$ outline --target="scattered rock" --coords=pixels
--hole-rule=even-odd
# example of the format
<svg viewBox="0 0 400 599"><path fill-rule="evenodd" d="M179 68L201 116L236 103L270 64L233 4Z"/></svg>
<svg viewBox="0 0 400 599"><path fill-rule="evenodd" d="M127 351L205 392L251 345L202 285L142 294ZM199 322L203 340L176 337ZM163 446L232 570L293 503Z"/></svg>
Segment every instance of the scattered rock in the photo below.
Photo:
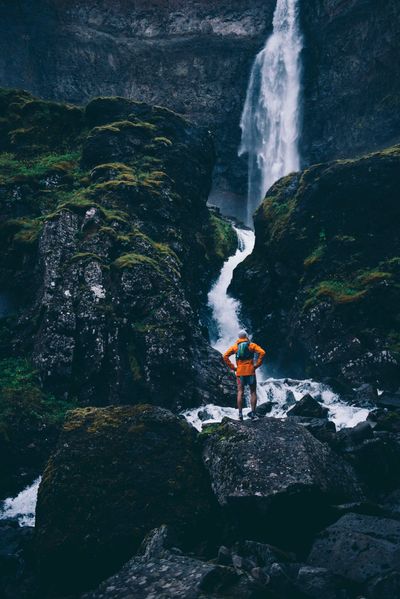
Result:
<svg viewBox="0 0 400 599"><path fill-rule="evenodd" d="M397 433L400 433L400 410L396 411L385 408L377 408L369 413L367 419L376 431L385 431Z"/></svg>
<svg viewBox="0 0 400 599"><path fill-rule="evenodd" d="M296 403L287 413L288 416L299 416L315 418L326 418L329 412L328 408L323 407L320 403L309 394L307 394Z"/></svg>

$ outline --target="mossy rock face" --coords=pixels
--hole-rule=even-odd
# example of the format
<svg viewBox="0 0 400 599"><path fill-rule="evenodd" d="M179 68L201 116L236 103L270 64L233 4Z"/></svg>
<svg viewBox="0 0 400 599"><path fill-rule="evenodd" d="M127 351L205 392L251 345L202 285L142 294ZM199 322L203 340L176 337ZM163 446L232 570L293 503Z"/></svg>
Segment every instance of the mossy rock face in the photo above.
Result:
<svg viewBox="0 0 400 599"><path fill-rule="evenodd" d="M256 215L256 244L254 252L236 271L233 288L242 298L256 327L258 337L269 349L271 364L277 372L300 376L340 376L357 385L367 382L383 387L396 389L400 383L400 352L395 332L400 324L400 275L398 266L400 253L399 217L400 146L396 146L353 160L343 160L313 166L300 173L290 175L280 180L271 188Z"/></svg>
<svg viewBox="0 0 400 599"><path fill-rule="evenodd" d="M21 485L29 483L32 478L39 475L49 452L53 449L67 410L74 407L74 403L61 400L43 392L41 388L38 373L26 358L5 358L0 360L0 452L2 457L0 465L0 499L20 490ZM25 474L19 481L22 469Z"/></svg>
<svg viewBox="0 0 400 599"><path fill-rule="evenodd" d="M178 410L202 403L205 398L225 404L234 384L199 327L199 313L207 292L222 263L235 248L235 236L229 223L206 208L214 157L211 134L166 109L119 98L98 98L83 108L41 101L21 91L0 91L0 117L6 129L0 160L0 290L16 299L13 309L13 324L0 322L0 355L26 355L38 370L41 385L56 398L76 398L81 405L105 405L148 401Z"/></svg>
<svg viewBox="0 0 400 599"><path fill-rule="evenodd" d="M135 552L145 535L152 529L163 524L169 524L184 548L192 547L207 534L214 507L212 495L202 463L195 432L186 422L166 410L148 405L138 405L134 407L85 408L69 412L58 447L47 465L39 491L37 511L36 548L43 578L52 589L62 593L81 590L93 585L116 570ZM74 576L70 577L70 569L65 569L65 562L74 568Z"/></svg>

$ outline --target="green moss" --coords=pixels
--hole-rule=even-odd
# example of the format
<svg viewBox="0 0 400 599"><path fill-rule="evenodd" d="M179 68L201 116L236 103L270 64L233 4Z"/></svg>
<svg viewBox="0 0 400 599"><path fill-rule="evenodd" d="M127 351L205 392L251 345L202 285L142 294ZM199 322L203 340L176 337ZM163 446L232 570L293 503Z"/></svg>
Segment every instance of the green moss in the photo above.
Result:
<svg viewBox="0 0 400 599"><path fill-rule="evenodd" d="M142 379L142 375L140 366L136 356L136 348L134 343L130 342L128 345L128 358L129 366L132 376L133 380L136 382Z"/></svg>
<svg viewBox="0 0 400 599"><path fill-rule="evenodd" d="M52 153L40 156L35 159L17 159L15 154L7 153L0 154L0 184L5 185L16 182L22 182L32 179L39 179L51 174L61 174L70 173L76 175L79 169L78 164L80 153L76 152L69 152L60 154Z"/></svg>
<svg viewBox="0 0 400 599"><path fill-rule="evenodd" d="M37 242L38 239L43 228L43 220L39 218L34 219L24 218L18 219L10 219L5 224L6 227L14 231L12 239L15 244L29 246Z"/></svg>
<svg viewBox="0 0 400 599"><path fill-rule="evenodd" d="M393 275L390 273L377 270L366 270L358 275L357 279L361 285L366 286L385 280L391 279Z"/></svg>
<svg viewBox="0 0 400 599"><path fill-rule="evenodd" d="M97 254L89 252L81 252L76 254L75 254L71 257L70 261L71 263L78 262L86 262L84 263L90 262L94 260L95 261L101 262L103 260Z"/></svg>
<svg viewBox="0 0 400 599"><path fill-rule="evenodd" d="M304 266L307 267L311 266L316 263L320 262L326 250L326 245L324 244L320 244L304 261Z"/></svg>
<svg viewBox="0 0 400 599"><path fill-rule="evenodd" d="M121 256L114 261L113 266L119 270L128 268L132 268L138 265L146 264L157 270L160 270L158 265L155 260L146 256L140 254L134 253L129 253Z"/></svg>
<svg viewBox="0 0 400 599"><path fill-rule="evenodd" d="M11 441L15 434L27 427L30 429L41 425L56 426L62 423L66 412L74 406L73 402L60 401L50 394L46 394L41 390L38 375L28 360L24 358L7 358L0 361L0 434L5 442Z"/></svg>
<svg viewBox="0 0 400 599"><path fill-rule="evenodd" d="M156 137L154 138L154 142L157 142L161 144L166 146L170 146L172 145L172 141L169 138L161 136L160 137Z"/></svg>
<svg viewBox="0 0 400 599"><path fill-rule="evenodd" d="M304 305L305 309L309 308L322 298L329 298L336 304L346 304L360 301L365 295L367 291L363 290L360 291L357 287L351 286L345 281L331 279L331 280L322 281L317 285L308 291L308 298Z"/></svg>

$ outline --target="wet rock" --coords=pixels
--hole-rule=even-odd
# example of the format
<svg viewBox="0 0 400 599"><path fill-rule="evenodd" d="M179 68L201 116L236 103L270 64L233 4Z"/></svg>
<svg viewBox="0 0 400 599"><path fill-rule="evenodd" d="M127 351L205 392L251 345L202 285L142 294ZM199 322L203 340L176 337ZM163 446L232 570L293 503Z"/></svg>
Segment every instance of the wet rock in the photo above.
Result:
<svg viewBox="0 0 400 599"><path fill-rule="evenodd" d="M367 421L358 423L355 427L349 428L343 428L338 432L336 437L339 445L349 448L356 444L361 443L365 440L372 439L374 435L373 430L370 424Z"/></svg>
<svg viewBox="0 0 400 599"><path fill-rule="evenodd" d="M383 599L387 598L392 599L400 596L400 572L391 572L391 573L380 576L368 584L368 599Z"/></svg>
<svg viewBox="0 0 400 599"><path fill-rule="evenodd" d="M57 450L49 461L39 490L36 527L36 547L42 578L45 586L58 592L86 589L114 571L137 550L144 536L156 526L167 524L182 546L192 547L202 539L211 538L217 523L213 519L213 499L197 447L195 431L184 421L165 409L143 405L132 407L89 408L74 410L67 418ZM65 568L66 561L74 570L75 574L72 580Z"/></svg>
<svg viewBox="0 0 400 599"><path fill-rule="evenodd" d="M382 508L385 510L387 517L396 519L400 519L400 489L397 489L385 497L381 503Z"/></svg>
<svg viewBox="0 0 400 599"><path fill-rule="evenodd" d="M240 535L274 543L281 547L292 547L298 543L303 543L324 520L328 504L336 501L362 498L362 493L352 468L330 450L328 446L319 442L303 427L291 421L265 418L255 422L238 423L226 420L204 439L204 462L210 474L212 486L219 503Z"/></svg>
<svg viewBox="0 0 400 599"><path fill-rule="evenodd" d="M272 402L266 402L262 404L257 406L256 411L257 415L263 418L266 414L270 413L273 407L274 403Z"/></svg>
<svg viewBox="0 0 400 599"><path fill-rule="evenodd" d="M346 586L341 578L332 574L328 569L321 567L321 568L306 566L302 566L299 570L296 582L296 586L308 597L315 599L346 599L351 597L350 593L346 591Z"/></svg>
<svg viewBox="0 0 400 599"><path fill-rule="evenodd" d="M400 571L400 523L394 520L363 515L347 514L322 532L314 543L308 559L309 565L327 568L333 573L355 583L366 583L378 576Z"/></svg>
<svg viewBox="0 0 400 599"><path fill-rule="evenodd" d="M376 431L386 431L396 433L400 433L400 410L392 410L385 408L377 408L369 413L367 419Z"/></svg>
<svg viewBox="0 0 400 599"><path fill-rule="evenodd" d="M336 441L336 428L335 423L325 418L313 418L301 416L296 416L292 415L291 419L297 423L303 426L316 438L320 441L333 445L335 445Z"/></svg>
<svg viewBox="0 0 400 599"><path fill-rule="evenodd" d="M396 409L400 410L400 393L390 394L392 393L383 392L378 398L376 404L380 407L386 408L391 410Z"/></svg>
<svg viewBox="0 0 400 599"><path fill-rule="evenodd" d="M288 416L300 416L314 418L323 418L327 417L329 411L328 408L323 407L320 403L309 394L307 394L298 401L287 413Z"/></svg>
<svg viewBox="0 0 400 599"><path fill-rule="evenodd" d="M23 527L19 525L17 520L10 519L8 520L0 520L0 586L2 599L13 599L17 597L23 599L29 599L37 594L38 589L35 576L34 549L32 545L34 530L32 527Z"/></svg>
<svg viewBox="0 0 400 599"><path fill-rule="evenodd" d="M354 397L353 401L357 406L365 408L370 408L374 406L378 400L378 394L376 388L370 384L367 383L360 386L354 390Z"/></svg>

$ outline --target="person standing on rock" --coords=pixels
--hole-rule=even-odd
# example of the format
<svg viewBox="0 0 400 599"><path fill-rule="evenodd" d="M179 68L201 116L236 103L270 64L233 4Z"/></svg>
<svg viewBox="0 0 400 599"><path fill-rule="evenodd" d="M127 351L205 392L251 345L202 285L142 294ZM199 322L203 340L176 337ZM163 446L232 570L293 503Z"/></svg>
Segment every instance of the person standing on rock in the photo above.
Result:
<svg viewBox="0 0 400 599"><path fill-rule="evenodd" d="M249 415L251 419L257 418L256 411L257 400L256 381L256 369L260 367L263 361L266 351L256 344L250 341L245 330L239 331L239 337L235 344L230 347L223 355L223 359L230 369L236 372L237 384L237 406L239 413L239 420L243 421L243 403L244 389L247 384L250 388L251 400L251 411ZM231 362L230 357L234 353L236 357L236 366ZM259 354L257 360L254 364L255 354Z"/></svg>

